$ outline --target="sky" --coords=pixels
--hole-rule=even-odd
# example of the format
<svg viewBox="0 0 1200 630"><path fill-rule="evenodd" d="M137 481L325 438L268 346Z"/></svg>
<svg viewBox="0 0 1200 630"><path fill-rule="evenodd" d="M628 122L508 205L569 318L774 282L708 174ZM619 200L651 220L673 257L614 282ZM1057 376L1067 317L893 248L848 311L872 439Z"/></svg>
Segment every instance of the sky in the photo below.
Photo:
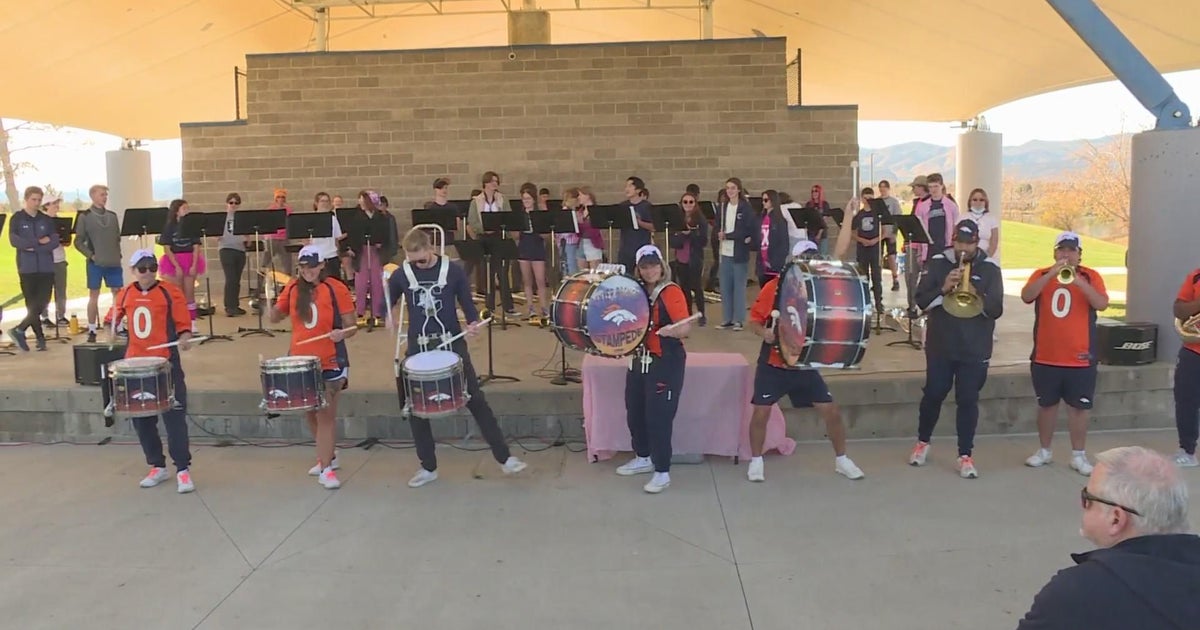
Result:
<svg viewBox="0 0 1200 630"><path fill-rule="evenodd" d="M1032 140L1068 140L1100 137L1117 133L1141 131L1153 127L1153 119L1120 83L1113 81L1031 97L1000 106L984 113L991 130L1002 133L1005 146L1021 145ZM30 185L52 185L70 198L105 179L105 151L119 149L121 138L78 128L45 132L14 133L13 146L45 146L20 151L13 159L35 165L17 176L18 189ZM953 147L959 132L948 123L862 121L859 125L859 141L863 148L877 148L913 141L919 141ZM181 177L181 147L178 139L148 142L145 146L152 154L152 179L159 180ZM1169 74L1165 76L1178 95L1190 106L1193 117L1200 115L1200 70Z"/></svg>

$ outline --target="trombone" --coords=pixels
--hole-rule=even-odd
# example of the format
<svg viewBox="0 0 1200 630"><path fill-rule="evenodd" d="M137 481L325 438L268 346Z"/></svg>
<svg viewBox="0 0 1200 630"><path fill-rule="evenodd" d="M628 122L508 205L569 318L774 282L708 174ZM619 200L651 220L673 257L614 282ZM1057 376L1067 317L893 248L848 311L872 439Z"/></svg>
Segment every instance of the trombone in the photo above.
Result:
<svg viewBox="0 0 1200 630"><path fill-rule="evenodd" d="M961 276L958 286L943 300L943 308L951 316L968 319L982 314L983 310L982 299L970 281L972 263L962 260L959 265Z"/></svg>

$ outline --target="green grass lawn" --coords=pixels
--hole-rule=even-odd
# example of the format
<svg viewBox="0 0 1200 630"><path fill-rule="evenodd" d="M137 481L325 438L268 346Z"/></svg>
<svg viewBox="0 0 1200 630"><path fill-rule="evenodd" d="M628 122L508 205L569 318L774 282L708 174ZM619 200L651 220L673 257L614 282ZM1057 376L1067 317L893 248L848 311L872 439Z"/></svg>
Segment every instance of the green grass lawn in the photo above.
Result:
<svg viewBox="0 0 1200 630"><path fill-rule="evenodd" d="M1010 221L1002 221L1001 234L1001 259L1003 267L1009 269L1037 268L1049 265L1052 261L1052 252L1054 239L1060 231L1049 227ZM1092 267L1125 267L1125 246L1084 236L1082 240L1083 256L1083 264Z"/></svg>

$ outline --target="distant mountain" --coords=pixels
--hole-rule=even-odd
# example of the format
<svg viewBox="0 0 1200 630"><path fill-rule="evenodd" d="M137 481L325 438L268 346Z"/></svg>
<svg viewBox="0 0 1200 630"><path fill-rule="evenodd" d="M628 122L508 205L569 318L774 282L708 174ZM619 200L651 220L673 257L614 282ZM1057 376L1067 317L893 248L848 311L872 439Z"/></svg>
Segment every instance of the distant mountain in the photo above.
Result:
<svg viewBox="0 0 1200 630"><path fill-rule="evenodd" d="M914 175L941 172L948 181L955 178L956 148L939 146L920 142L910 142L881 148L860 148L860 159L865 177L873 180L910 181ZM1055 141L1033 141L1017 146L1003 147L1003 163L1004 175L1026 180L1045 179L1060 179L1065 175L1085 168L1086 164L1079 156L1089 142L1094 145L1103 145L1113 142L1113 136L1089 140ZM874 177L867 174L872 166L872 154Z"/></svg>

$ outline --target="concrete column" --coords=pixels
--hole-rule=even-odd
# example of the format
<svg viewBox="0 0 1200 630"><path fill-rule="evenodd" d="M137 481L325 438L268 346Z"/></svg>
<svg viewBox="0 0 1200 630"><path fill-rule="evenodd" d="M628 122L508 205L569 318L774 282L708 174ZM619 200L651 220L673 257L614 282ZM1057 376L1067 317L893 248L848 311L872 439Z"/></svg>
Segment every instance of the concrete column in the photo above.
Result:
<svg viewBox="0 0 1200 630"><path fill-rule="evenodd" d="M1002 166L1002 134L984 129L968 129L957 138L955 196L961 209L965 212L969 193L975 188L981 188L987 192L990 203L990 210L997 218L1001 218L1001 208L1003 179ZM1004 240L1001 229L1000 247L997 251L997 257L1002 257Z"/></svg>
<svg viewBox="0 0 1200 630"><path fill-rule="evenodd" d="M1200 195L1200 184L1195 174L1200 171L1200 130L1148 131L1134 135L1131 150L1132 173L1131 212L1128 258L1127 321L1158 324L1158 360L1171 360L1182 344L1174 330L1173 303L1180 286L1186 277L1200 265L1195 254L1200 227L1200 213L1196 212L1195 201Z"/></svg>
<svg viewBox="0 0 1200 630"><path fill-rule="evenodd" d="M151 156L148 151L126 146L119 150L106 152L106 162L107 184L109 188L108 208L114 211L123 223L126 208L140 208L155 207L152 185ZM122 240L122 261L127 261L134 251L140 247L140 238ZM147 238L147 246L153 246L153 239Z"/></svg>
<svg viewBox="0 0 1200 630"><path fill-rule="evenodd" d="M714 0L700 0L702 17L701 28L701 38L707 40L713 39L714 18L713 11L713 6Z"/></svg>
<svg viewBox="0 0 1200 630"><path fill-rule="evenodd" d="M315 24L315 29L314 33L315 41L315 47L317 51L324 52L328 51L329 25L329 19L328 7L318 7L314 10Z"/></svg>

